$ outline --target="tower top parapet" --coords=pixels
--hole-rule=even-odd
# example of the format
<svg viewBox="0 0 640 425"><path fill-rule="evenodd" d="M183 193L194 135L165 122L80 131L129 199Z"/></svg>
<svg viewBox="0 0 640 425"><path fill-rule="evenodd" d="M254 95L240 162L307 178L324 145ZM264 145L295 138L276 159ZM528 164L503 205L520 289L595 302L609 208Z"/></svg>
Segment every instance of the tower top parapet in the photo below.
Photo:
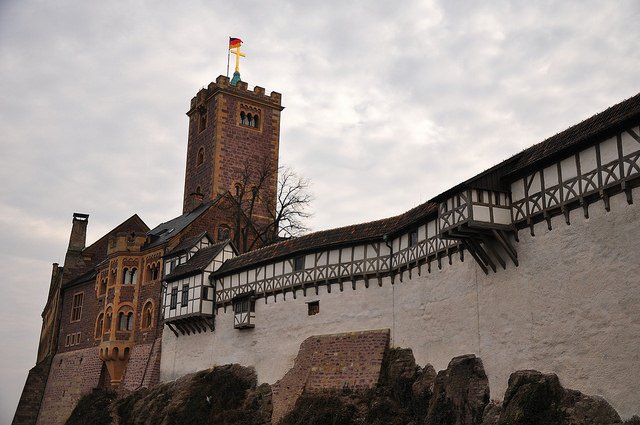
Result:
<svg viewBox="0 0 640 425"><path fill-rule="evenodd" d="M265 95L265 88L256 85L253 90L249 90L247 82L239 81L234 87L227 76L221 75L217 77L215 82L211 82L207 87L201 89L196 96L191 99L190 105L190 109L187 113L187 116L193 114L198 106L204 103L211 97L221 92L233 96L249 99L256 102L261 103L280 110L285 109L281 105L282 94L273 90L269 95Z"/></svg>

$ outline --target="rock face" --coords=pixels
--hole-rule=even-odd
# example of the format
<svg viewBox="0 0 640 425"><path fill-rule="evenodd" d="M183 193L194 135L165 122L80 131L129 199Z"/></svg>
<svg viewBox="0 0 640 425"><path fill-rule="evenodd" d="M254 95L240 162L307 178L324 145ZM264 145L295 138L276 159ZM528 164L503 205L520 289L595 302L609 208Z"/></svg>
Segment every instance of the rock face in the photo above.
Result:
<svg viewBox="0 0 640 425"><path fill-rule="evenodd" d="M488 381L481 359L472 354L456 357L451 360L446 370L439 372L436 377L432 397L430 402L426 420L426 425L472 425L481 424L485 407L490 401L490 393Z"/></svg>
<svg viewBox="0 0 640 425"><path fill-rule="evenodd" d="M67 424L72 425L91 425L194 424L211 423L225 425L453 425L609 425L622 423L619 416L605 400L562 387L556 375L527 370L512 373L503 402L489 402L489 386L481 359L471 354L453 358L446 369L436 374L433 366L417 367L411 349L386 349L381 365L378 385L372 388L328 388L302 392L290 410L280 418L273 418L272 389L268 384L257 385L255 369L235 365L227 365L189 375L172 382L124 395L104 390L95 390L80 400ZM640 419L636 417L625 424L640 424Z"/></svg>
<svg viewBox="0 0 640 425"><path fill-rule="evenodd" d="M621 423L619 415L605 400L599 397L585 395L577 391L563 388L555 374L544 374L537 371L525 370L511 374L508 387L501 407L487 410L483 425L540 425L547 424L570 425L597 425Z"/></svg>
<svg viewBox="0 0 640 425"><path fill-rule="evenodd" d="M108 399L114 397L103 391L97 390L81 399L68 422L67 425L86 424L112 424L127 425L158 424L179 424L183 425L209 423L225 425L236 424L266 425L271 423L271 390L268 384L257 386L256 370L236 365L226 365L183 377L173 382L159 385L150 389L141 389L108 404Z"/></svg>

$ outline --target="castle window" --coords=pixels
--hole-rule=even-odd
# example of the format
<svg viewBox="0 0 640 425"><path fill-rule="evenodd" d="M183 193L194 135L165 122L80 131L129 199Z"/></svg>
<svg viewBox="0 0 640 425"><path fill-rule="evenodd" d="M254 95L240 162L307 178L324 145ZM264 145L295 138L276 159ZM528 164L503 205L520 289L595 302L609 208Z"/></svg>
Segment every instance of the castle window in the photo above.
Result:
<svg viewBox="0 0 640 425"><path fill-rule="evenodd" d="M198 151L196 165L199 166L203 164L204 160L204 147L201 147ZM199 193L198 189L196 192Z"/></svg>
<svg viewBox="0 0 640 425"><path fill-rule="evenodd" d="M106 315L106 319L105 324L104 333L106 333L110 332L111 328L112 320L112 310L110 306L107 310Z"/></svg>
<svg viewBox="0 0 640 425"><path fill-rule="evenodd" d="M118 330L126 330L127 328L127 318L124 312L120 312L118 315Z"/></svg>
<svg viewBox="0 0 640 425"><path fill-rule="evenodd" d="M294 271L300 271L304 270L305 266L305 256L299 256L294 259Z"/></svg>
<svg viewBox="0 0 640 425"><path fill-rule="evenodd" d="M127 284L128 274L129 271L128 268L124 268L123 270L122 283L123 285Z"/></svg>
<svg viewBox="0 0 640 425"><path fill-rule="evenodd" d="M308 302L308 314L309 316L318 314L319 312L319 301Z"/></svg>
<svg viewBox="0 0 640 425"><path fill-rule="evenodd" d="M71 318L71 322L73 322L80 321L82 312L82 308L84 295L82 291L81 293L74 294L72 307Z"/></svg>
<svg viewBox="0 0 640 425"><path fill-rule="evenodd" d="M183 285L182 289L181 300L181 307L185 307L188 305L189 293L189 285Z"/></svg>
<svg viewBox="0 0 640 425"><path fill-rule="evenodd" d="M202 289L202 299L205 300L209 300L209 287L207 286L203 286Z"/></svg>
<svg viewBox="0 0 640 425"><path fill-rule="evenodd" d="M259 115L256 113L246 113L243 111L241 111L239 117L239 125L244 126L252 128L258 128L259 126Z"/></svg>
<svg viewBox="0 0 640 425"><path fill-rule="evenodd" d="M414 230L409 233L409 247L412 247L417 245L418 239L418 234L417 230Z"/></svg>
<svg viewBox="0 0 640 425"><path fill-rule="evenodd" d="M127 317L126 330L131 331L133 330L133 322L134 316L133 312L129 312L127 315Z"/></svg>
<svg viewBox="0 0 640 425"><path fill-rule="evenodd" d="M218 228L218 238L217 236L218 241L221 241L229 239L230 230L228 226L226 225L220 225Z"/></svg>
<svg viewBox="0 0 640 425"><path fill-rule="evenodd" d="M107 285L107 279L105 278L103 278L99 280L98 285L98 296L102 296L106 293Z"/></svg>
<svg viewBox="0 0 640 425"><path fill-rule="evenodd" d="M199 130L200 132L206 129L207 123L207 109L201 106L199 109Z"/></svg>
<svg viewBox="0 0 640 425"><path fill-rule="evenodd" d="M156 281L159 277L159 264L156 264L152 269L152 280Z"/></svg>
<svg viewBox="0 0 640 425"><path fill-rule="evenodd" d="M95 339L99 339L102 337L104 324L104 316L101 312L98 316L96 323L94 337L95 335Z"/></svg>
<svg viewBox="0 0 640 425"><path fill-rule="evenodd" d="M151 301L148 301L145 305L143 309L142 318L142 329L147 329L151 327L153 323L153 305Z"/></svg>
<svg viewBox="0 0 640 425"><path fill-rule="evenodd" d="M130 279L129 283L133 285L135 285L137 281L137 269L135 268L133 268L130 273Z"/></svg>
<svg viewBox="0 0 640 425"><path fill-rule="evenodd" d="M177 305L178 289L177 287L173 287L171 290L170 307L170 309L176 309Z"/></svg>

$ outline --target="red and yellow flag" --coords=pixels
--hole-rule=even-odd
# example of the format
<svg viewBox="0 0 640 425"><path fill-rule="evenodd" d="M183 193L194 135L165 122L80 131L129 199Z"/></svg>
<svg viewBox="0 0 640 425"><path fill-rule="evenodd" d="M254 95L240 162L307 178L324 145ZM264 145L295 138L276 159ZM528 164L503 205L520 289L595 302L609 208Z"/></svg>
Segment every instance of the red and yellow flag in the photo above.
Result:
<svg viewBox="0 0 640 425"><path fill-rule="evenodd" d="M238 38L229 37L229 49L240 47L242 43L242 40Z"/></svg>

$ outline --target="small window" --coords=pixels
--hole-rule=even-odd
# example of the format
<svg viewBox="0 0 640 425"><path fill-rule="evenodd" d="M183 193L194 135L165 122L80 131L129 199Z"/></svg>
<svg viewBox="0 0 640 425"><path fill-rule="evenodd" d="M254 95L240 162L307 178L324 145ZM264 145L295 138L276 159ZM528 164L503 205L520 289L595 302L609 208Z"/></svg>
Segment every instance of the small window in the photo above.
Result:
<svg viewBox="0 0 640 425"><path fill-rule="evenodd" d="M230 235L230 230L228 226L226 225L220 225L218 228L218 238L217 236L218 241L221 241L226 240L230 238L229 233Z"/></svg>
<svg viewBox="0 0 640 425"><path fill-rule="evenodd" d="M82 292L74 295L73 300L72 308L71 321L74 322L78 321L81 319L83 300L84 296Z"/></svg>
<svg viewBox="0 0 640 425"><path fill-rule="evenodd" d="M104 333L110 332L112 323L112 313L111 308L110 306L107 310L105 324Z"/></svg>
<svg viewBox="0 0 640 425"><path fill-rule="evenodd" d="M202 299L204 300L208 300L209 298L209 287L205 286L203 286L202 289Z"/></svg>
<svg viewBox="0 0 640 425"><path fill-rule="evenodd" d="M149 300L145 305L143 309L142 318L142 327L143 329L147 329L151 327L153 323L153 304Z"/></svg>
<svg viewBox="0 0 640 425"><path fill-rule="evenodd" d="M137 282L137 269L135 268L133 268L130 273L130 279L129 283L133 285L135 285Z"/></svg>
<svg viewBox="0 0 640 425"><path fill-rule="evenodd" d="M204 161L204 147L201 147L198 151L197 155L197 159L196 164L198 166L202 165ZM199 191L196 192L199 193Z"/></svg>
<svg viewBox="0 0 640 425"><path fill-rule="evenodd" d="M234 313L242 313L255 312L255 302L251 297L247 296L234 301Z"/></svg>
<svg viewBox="0 0 640 425"><path fill-rule="evenodd" d="M189 295L189 285L183 285L182 290L181 303L181 307L185 307L188 305Z"/></svg>
<svg viewBox="0 0 640 425"><path fill-rule="evenodd" d="M177 287L173 287L171 290L170 307L170 309L175 309L177 306L178 289Z"/></svg>
<svg viewBox="0 0 640 425"><path fill-rule="evenodd" d="M159 276L159 265L157 264L152 268L151 273L152 280L157 280Z"/></svg>
<svg viewBox="0 0 640 425"><path fill-rule="evenodd" d="M417 230L414 230L409 233L409 246L412 247L417 245L418 241L418 234Z"/></svg>
<svg viewBox="0 0 640 425"><path fill-rule="evenodd" d="M255 115L254 117L253 124L254 124L253 126L254 128L258 128L259 126L259 119L258 115Z"/></svg>
<svg viewBox="0 0 640 425"><path fill-rule="evenodd" d="M294 271L300 271L304 270L305 266L305 256L299 256L294 259Z"/></svg>
<svg viewBox="0 0 640 425"><path fill-rule="evenodd" d="M244 112L241 112L240 115L240 119L239 123L242 125L246 125L246 116Z"/></svg>
<svg viewBox="0 0 640 425"><path fill-rule="evenodd" d="M308 314L309 316L318 314L319 312L319 301L308 302Z"/></svg>
<svg viewBox="0 0 640 425"><path fill-rule="evenodd" d="M122 331L127 329L127 317L124 312L120 312L118 315L118 330Z"/></svg>
<svg viewBox="0 0 640 425"><path fill-rule="evenodd" d="M123 270L122 283L123 285L127 284L129 272L128 268L124 268Z"/></svg>
<svg viewBox="0 0 640 425"><path fill-rule="evenodd" d="M102 337L104 324L104 316L102 312L98 316L96 323L94 335L96 339L100 339Z"/></svg>
<svg viewBox="0 0 640 425"><path fill-rule="evenodd" d="M206 129L207 123L207 112L206 108L202 107L199 110L199 130L200 132Z"/></svg>

